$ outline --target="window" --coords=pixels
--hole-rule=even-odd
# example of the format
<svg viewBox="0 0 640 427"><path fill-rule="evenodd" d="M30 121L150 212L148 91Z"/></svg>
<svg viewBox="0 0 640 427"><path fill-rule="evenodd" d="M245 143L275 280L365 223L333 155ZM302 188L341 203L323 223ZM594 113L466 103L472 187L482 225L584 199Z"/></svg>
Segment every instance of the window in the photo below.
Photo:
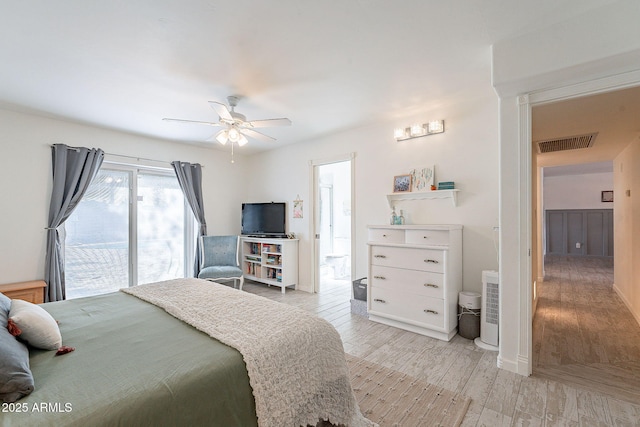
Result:
<svg viewBox="0 0 640 427"><path fill-rule="evenodd" d="M125 287L186 276L193 263L193 251L184 249L193 247L196 220L185 202L184 197L173 171L116 166L105 163L90 186L82 200L65 223L65 278L67 299L112 292Z"/></svg>

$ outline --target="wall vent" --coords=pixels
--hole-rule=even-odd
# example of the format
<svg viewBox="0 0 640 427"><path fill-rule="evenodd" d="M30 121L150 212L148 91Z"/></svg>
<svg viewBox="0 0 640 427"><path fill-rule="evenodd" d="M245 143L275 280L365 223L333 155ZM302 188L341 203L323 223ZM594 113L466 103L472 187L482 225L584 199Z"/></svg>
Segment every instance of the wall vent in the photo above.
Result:
<svg viewBox="0 0 640 427"><path fill-rule="evenodd" d="M593 146L595 139L598 133L596 133L560 138L545 140L536 142L538 149L538 153L546 153L585 148L589 148Z"/></svg>

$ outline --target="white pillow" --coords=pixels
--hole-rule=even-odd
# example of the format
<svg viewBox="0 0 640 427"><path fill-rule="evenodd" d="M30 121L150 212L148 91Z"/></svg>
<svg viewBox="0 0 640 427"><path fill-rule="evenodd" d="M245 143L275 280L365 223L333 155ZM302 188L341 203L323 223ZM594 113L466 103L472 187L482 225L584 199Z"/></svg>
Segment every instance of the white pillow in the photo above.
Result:
<svg viewBox="0 0 640 427"><path fill-rule="evenodd" d="M18 327L23 332L17 337L34 347L47 350L57 350L62 344L62 337L57 323L53 317L45 310L39 306L23 300L13 299L12 302L9 317Z"/></svg>

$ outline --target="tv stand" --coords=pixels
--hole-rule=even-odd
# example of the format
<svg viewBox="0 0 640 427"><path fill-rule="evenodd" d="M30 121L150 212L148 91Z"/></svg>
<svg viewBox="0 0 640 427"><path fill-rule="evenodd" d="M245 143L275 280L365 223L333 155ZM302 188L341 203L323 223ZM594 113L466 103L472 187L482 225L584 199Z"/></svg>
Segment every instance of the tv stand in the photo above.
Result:
<svg viewBox="0 0 640 427"><path fill-rule="evenodd" d="M283 295L287 287L296 287L298 280L298 239L288 239L284 236L279 238L273 237L269 238L242 236L241 241L243 275L247 279L263 283L268 285L281 287Z"/></svg>

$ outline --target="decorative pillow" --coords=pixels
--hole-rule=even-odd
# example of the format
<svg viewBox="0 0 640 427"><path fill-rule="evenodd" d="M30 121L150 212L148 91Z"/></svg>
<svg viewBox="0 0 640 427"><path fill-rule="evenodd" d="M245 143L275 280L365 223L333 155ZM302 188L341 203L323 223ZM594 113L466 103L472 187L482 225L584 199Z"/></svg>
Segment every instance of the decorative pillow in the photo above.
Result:
<svg viewBox="0 0 640 427"><path fill-rule="evenodd" d="M11 299L2 293L0 291L0 312L4 311L7 317L11 307ZM6 322L6 317L5 320Z"/></svg>
<svg viewBox="0 0 640 427"><path fill-rule="evenodd" d="M20 398L29 394L34 390L34 382L29 363L29 355L27 347L10 334L7 328L7 324L11 300L4 295L0 293L0 401L7 403L14 402Z"/></svg>
<svg viewBox="0 0 640 427"><path fill-rule="evenodd" d="M39 306L23 300L12 300L11 309L9 313L9 318L21 332L18 336L19 339L34 347L46 350L57 350L62 344L62 337L57 323L53 317L45 310Z"/></svg>

